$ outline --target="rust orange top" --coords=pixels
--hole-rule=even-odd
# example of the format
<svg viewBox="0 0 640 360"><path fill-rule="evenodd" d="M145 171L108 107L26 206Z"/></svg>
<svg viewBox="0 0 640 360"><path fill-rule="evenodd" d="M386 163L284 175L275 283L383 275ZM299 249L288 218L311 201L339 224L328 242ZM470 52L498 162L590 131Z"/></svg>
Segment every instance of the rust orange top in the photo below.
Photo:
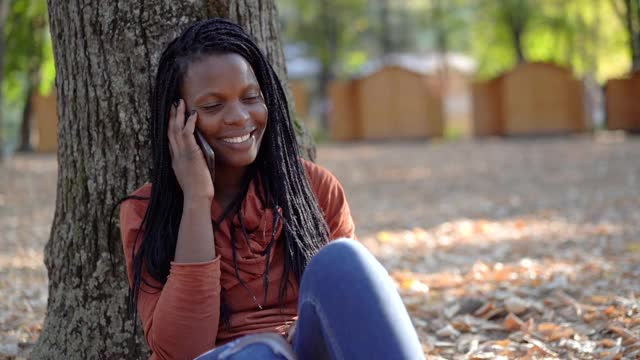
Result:
<svg viewBox="0 0 640 360"><path fill-rule="evenodd" d="M290 287L284 302L284 308L280 309L278 294L284 267L283 243L277 240L281 231L281 225L276 228L276 242L270 256L269 289L265 300L263 276L267 259L263 253L271 238L273 214L270 209L264 209L252 183L242 206L243 221L250 241L245 241L237 222L237 218L223 221L215 234L216 258L208 262L196 263L171 263L169 275L165 284L158 283L143 270L143 277L147 282L163 289L157 290L141 284L138 301L138 310L147 342L153 352L151 359L191 359L216 346L246 334L268 331L284 333L297 315L298 283ZM347 201L342 187L336 178L324 168L303 160L310 183L329 227L331 239L355 236L354 226ZM121 205L120 214L121 233L126 261L129 283L133 285L133 251L134 241L148 204L147 200L128 200ZM237 229L237 258L240 276L249 290L240 284L235 274L232 257L230 232L232 228ZM226 301L232 310L229 327L220 324L220 298L221 289L225 290ZM150 196L152 184L146 184L133 193L138 196ZM217 219L222 213L222 209L213 201L212 206L212 218ZM136 245L136 252L142 240L141 235Z"/></svg>

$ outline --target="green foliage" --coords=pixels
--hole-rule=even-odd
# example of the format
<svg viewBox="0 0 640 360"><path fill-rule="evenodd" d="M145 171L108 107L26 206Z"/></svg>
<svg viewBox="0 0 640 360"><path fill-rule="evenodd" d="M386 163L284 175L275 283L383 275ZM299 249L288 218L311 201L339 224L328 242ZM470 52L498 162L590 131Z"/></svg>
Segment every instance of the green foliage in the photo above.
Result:
<svg viewBox="0 0 640 360"><path fill-rule="evenodd" d="M398 41L396 50L418 52L445 50L466 53L477 59L479 79L493 77L514 67L519 61L518 46L524 60L550 62L571 67L578 76L590 74L603 83L608 78L624 75L630 67L629 45L630 37L627 33L627 5L640 16L640 11L634 10L639 0L376 0L369 1L359 0L280 0L278 4L282 14L286 42L304 42L309 48L309 55L320 59L325 66L334 66L339 74L351 74L370 58L380 55L382 46L380 9L386 7L390 17L389 36ZM640 30L640 17L634 23ZM640 33L636 39L640 47Z"/></svg>
<svg viewBox="0 0 640 360"><path fill-rule="evenodd" d="M53 64L53 57L47 19L47 7L46 0L12 0L11 7L4 31L6 42L4 77L2 86L7 103L18 104L23 102L31 85L38 87L45 93L51 89L55 75L55 70Z"/></svg>
<svg viewBox="0 0 640 360"><path fill-rule="evenodd" d="M4 71L1 85L3 98L1 103L3 144L6 148L11 149L16 145L24 103L30 90L38 90L41 94L46 95L52 90L55 79L55 70L52 46L49 32L47 6L46 0L11 0L9 13L4 26L5 51L4 56Z"/></svg>
<svg viewBox="0 0 640 360"><path fill-rule="evenodd" d="M55 82L55 77L56 73L51 37L49 31L47 31L44 41L43 48L43 57L41 62L40 71L40 83L39 90L40 94L45 95L49 94L53 89Z"/></svg>
<svg viewBox="0 0 640 360"><path fill-rule="evenodd" d="M571 67L577 75L592 74L602 82L611 77L622 75L629 66L630 60L625 54L625 38L623 29L616 16L610 0L517 0L483 1L479 0L475 9L474 31L472 52L478 61L478 78L492 77L515 66L517 59L514 46L514 24L519 25L522 32L522 47L527 60L551 62Z"/></svg>
<svg viewBox="0 0 640 360"><path fill-rule="evenodd" d="M339 64L349 64L347 68L352 68L356 65L361 65L363 59L362 54L357 45L361 39L361 35L370 27L370 18L366 16L366 0L320 0L316 1L298 0L281 0L278 4L285 31L285 36L289 42L303 42L308 45L308 55L318 59L324 68L332 68Z"/></svg>

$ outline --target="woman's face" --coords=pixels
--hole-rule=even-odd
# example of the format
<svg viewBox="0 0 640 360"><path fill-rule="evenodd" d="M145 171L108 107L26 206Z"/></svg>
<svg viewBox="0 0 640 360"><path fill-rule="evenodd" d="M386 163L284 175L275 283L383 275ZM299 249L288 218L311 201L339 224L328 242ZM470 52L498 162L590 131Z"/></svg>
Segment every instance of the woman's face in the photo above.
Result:
<svg viewBox="0 0 640 360"><path fill-rule="evenodd" d="M198 114L197 126L215 152L216 166L245 167L249 165L256 159L267 123L267 108L256 77L249 63L239 55L231 53L207 56L190 64L182 82L181 95L185 102L187 111L196 110Z"/></svg>

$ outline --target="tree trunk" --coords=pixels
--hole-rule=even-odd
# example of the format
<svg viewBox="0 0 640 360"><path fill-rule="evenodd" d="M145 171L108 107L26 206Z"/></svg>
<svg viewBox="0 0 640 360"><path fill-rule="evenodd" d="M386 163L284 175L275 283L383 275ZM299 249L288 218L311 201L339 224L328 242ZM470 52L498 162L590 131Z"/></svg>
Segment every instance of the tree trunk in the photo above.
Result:
<svg viewBox="0 0 640 360"><path fill-rule="evenodd" d="M523 42L523 38L530 14L527 13L530 11L527 0L501 0L498 5L504 21L511 35L515 53L518 64L525 63L527 60L524 51Z"/></svg>
<svg viewBox="0 0 640 360"><path fill-rule="evenodd" d="M6 19L10 9L10 0L0 0L0 85L3 83L4 75L5 42L4 31L4 27ZM4 155L4 148L3 113L4 112L0 111L0 162L2 162ZM0 86L0 109L2 108L3 102L2 86Z"/></svg>
<svg viewBox="0 0 640 360"><path fill-rule="evenodd" d="M632 67L631 71L636 72L640 71L640 0L630 1L627 1L628 13L628 29L631 47L632 59Z"/></svg>
<svg viewBox="0 0 640 360"><path fill-rule="evenodd" d="M390 17L391 17L390 13L389 0L381 0L380 3L380 24L381 22L380 40L382 55L386 55L392 53L394 50L394 46L392 36L392 29Z"/></svg>
<svg viewBox="0 0 640 360"><path fill-rule="evenodd" d="M148 120L150 92L158 60L163 47L191 22L214 16L227 17L238 22L257 39L284 80L285 71L274 0L185 1L159 0L124 1L48 0L49 16L57 70L58 128L58 179L56 209L50 238L45 248L45 262L49 278L49 294L46 318L43 331L31 355L35 359L129 359L146 357L148 351L143 338L132 333L133 324L127 317L126 299L128 288L118 230L108 235L109 211L115 202L147 181L151 164ZM116 256L113 269L108 255L111 248Z"/></svg>
<svg viewBox="0 0 640 360"><path fill-rule="evenodd" d="M30 82L27 91L25 102L23 108L20 130L20 142L18 148L18 152L32 152L31 137L31 121L32 99L33 95L34 87L31 81Z"/></svg>
<svg viewBox="0 0 640 360"><path fill-rule="evenodd" d="M526 57L525 57L523 48L522 43L522 34L521 32L517 32L513 31L514 45L518 64L522 64L526 62Z"/></svg>
<svg viewBox="0 0 640 360"><path fill-rule="evenodd" d="M323 58L321 58L321 68L318 77L317 89L320 100L321 98L320 126L322 130L327 131L329 128L329 99L328 92L330 83L334 77L334 67L336 62L339 57L338 50L339 44L337 24L331 9L331 4L329 0L320 0L320 19L322 24L318 31L321 31L324 37L324 43Z"/></svg>

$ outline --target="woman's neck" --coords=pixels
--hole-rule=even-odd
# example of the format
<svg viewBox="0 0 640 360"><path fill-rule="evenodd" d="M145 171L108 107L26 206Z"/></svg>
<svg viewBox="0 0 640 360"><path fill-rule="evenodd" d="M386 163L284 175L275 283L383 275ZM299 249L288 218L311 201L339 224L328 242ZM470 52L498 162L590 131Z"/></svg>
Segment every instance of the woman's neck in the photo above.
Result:
<svg viewBox="0 0 640 360"><path fill-rule="evenodd" d="M236 167L221 167L216 164L215 182L214 183L215 195L214 197L217 203L224 209L228 206L242 189L242 182L248 170L248 167L234 168Z"/></svg>

